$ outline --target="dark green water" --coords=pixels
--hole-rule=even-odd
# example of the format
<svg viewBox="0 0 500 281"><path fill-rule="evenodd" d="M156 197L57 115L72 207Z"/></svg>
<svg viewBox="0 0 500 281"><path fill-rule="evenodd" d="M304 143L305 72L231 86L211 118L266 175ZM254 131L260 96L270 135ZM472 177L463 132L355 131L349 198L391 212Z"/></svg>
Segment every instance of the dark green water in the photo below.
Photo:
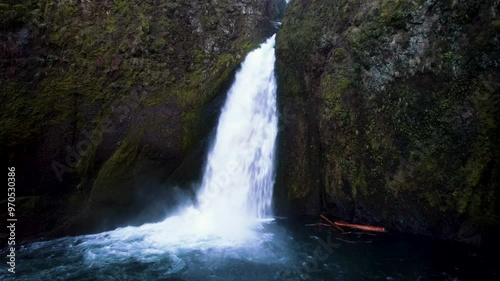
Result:
<svg viewBox="0 0 500 281"><path fill-rule="evenodd" d="M213 237L169 241L170 234L178 231L161 224L151 224L139 227L129 227L94 235L64 238L25 245L20 249L17 259L16 274L12 275L5 270L0 273L1 280L185 280L420 280L495 280L498 276L493 260L482 254L456 246L426 239L398 235L389 233L373 235L362 233L343 234L331 229L304 226L311 221L279 219L257 225L254 230L254 236L245 240L220 239Z"/></svg>

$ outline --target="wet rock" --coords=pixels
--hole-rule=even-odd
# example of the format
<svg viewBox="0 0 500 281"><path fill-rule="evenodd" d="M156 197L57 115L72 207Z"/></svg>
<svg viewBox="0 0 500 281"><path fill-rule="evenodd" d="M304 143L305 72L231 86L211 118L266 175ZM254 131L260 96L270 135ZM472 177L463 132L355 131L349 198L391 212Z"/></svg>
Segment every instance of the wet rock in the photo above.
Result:
<svg viewBox="0 0 500 281"><path fill-rule="evenodd" d="M491 1L409 1L387 0L355 1L329 3L294 0L288 6L277 40L277 66L279 86L279 100L282 113L292 108L296 117L287 120L280 136L280 163L277 181L277 192L283 211L313 214L324 208L343 220L381 225L406 232L435 235L449 239L467 240L472 243L491 241L498 228L499 184L499 88L500 36L493 22L498 21L498 5ZM476 223L466 227L461 224L470 219Z"/></svg>
<svg viewBox="0 0 500 281"><path fill-rule="evenodd" d="M157 219L181 197L190 197L191 190L175 190L165 184L169 177L209 134L216 120L219 103L244 55L277 30L272 22L279 19L281 12L278 7L285 1L271 0L245 1L182 1L170 0L163 3L144 1L66 1L58 4L27 2L21 5L1 4L0 51L0 92L5 94L2 98L2 122L0 156L24 173L19 178L20 196L47 196L62 204L39 209L40 216L64 210L73 222L57 232L63 234L73 228L72 233L109 229L124 224ZM35 235L48 229L36 224L26 232ZM198 171L203 161L199 160L191 169Z"/></svg>

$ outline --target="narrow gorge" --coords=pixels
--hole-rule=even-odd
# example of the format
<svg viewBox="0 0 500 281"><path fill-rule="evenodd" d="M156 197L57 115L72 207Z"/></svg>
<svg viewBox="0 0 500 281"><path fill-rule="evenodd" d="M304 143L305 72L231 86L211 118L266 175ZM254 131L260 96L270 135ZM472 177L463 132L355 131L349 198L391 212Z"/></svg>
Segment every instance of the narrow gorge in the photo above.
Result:
<svg viewBox="0 0 500 281"><path fill-rule="evenodd" d="M2 268L0 280L226 280L497 280L498 271L491 256L499 250L500 220L500 129L500 0L176 0L30 1L0 1L0 155L16 185L9 185L0 199L0 221L16 224L0 234L1 253L15 274Z"/></svg>

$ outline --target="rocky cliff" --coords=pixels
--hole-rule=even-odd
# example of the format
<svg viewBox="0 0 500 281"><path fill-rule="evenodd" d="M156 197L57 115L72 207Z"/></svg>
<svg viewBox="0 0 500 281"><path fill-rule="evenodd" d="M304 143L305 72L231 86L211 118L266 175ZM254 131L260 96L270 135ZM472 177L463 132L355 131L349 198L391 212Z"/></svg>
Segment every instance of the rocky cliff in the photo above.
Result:
<svg viewBox="0 0 500 281"><path fill-rule="evenodd" d="M1 1L0 6L0 78L1 106L0 156L17 169L17 202L22 230L18 236L40 236L47 231L61 228L63 233L102 230L123 224L160 216L166 212L153 207L176 205L179 197L191 195L164 184L183 161L206 138L214 124L226 89L245 54L277 30L274 21L281 16L284 0L154 1L81 1L59 0L55 1ZM191 170L199 170L203 159L196 159Z"/></svg>
<svg viewBox="0 0 500 281"><path fill-rule="evenodd" d="M292 0L286 10L282 28L277 35L277 64L283 128L280 138L280 164L277 189L278 202L290 202L278 205L281 210L302 214L316 214L323 210L344 220L381 225L404 232L427 234L474 243L482 243L498 233L500 201L499 195L500 143L499 131L500 105L500 1L424 0L315 1Z"/></svg>

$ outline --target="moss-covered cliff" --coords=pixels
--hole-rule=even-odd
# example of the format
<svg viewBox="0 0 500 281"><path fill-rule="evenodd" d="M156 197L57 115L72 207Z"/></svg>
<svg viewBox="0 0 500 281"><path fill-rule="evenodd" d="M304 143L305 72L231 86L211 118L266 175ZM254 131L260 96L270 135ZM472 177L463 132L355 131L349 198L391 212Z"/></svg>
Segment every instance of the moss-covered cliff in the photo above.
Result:
<svg viewBox="0 0 500 281"><path fill-rule="evenodd" d="M319 212L321 208L345 220L382 225L407 232L429 234L476 243L493 236L499 225L500 195L499 191L500 153L499 121L500 115L500 7L498 1L375 0L365 1L318 1L292 0L285 13L283 25L277 36L277 63L281 109L285 126L280 137L280 171L278 175L278 194L289 201L289 211L310 214Z"/></svg>
<svg viewBox="0 0 500 281"><path fill-rule="evenodd" d="M111 227L126 222L159 200L175 204L174 191L161 185L210 131L218 114L218 106L235 70L247 52L276 30L272 21L279 18L284 1L273 0L165 1L60 1L1 1L0 6L0 113L0 156L18 171L17 196L26 219L21 221L25 229L21 234L27 236L52 229L83 211L83 215L74 224L88 223L84 230Z"/></svg>

